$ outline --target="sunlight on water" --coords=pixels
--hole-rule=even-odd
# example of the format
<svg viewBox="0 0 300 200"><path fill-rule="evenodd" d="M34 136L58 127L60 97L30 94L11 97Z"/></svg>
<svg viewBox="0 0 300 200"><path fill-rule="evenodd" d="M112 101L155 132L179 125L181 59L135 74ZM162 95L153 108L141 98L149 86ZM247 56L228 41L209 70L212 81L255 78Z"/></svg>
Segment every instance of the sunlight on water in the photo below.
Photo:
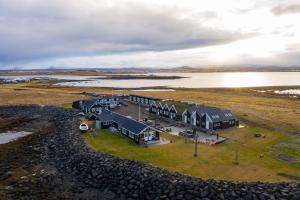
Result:
<svg viewBox="0 0 300 200"><path fill-rule="evenodd" d="M223 79L223 87L239 87L256 86L262 86L266 84L265 81L263 74L259 73L227 73L222 77Z"/></svg>
<svg viewBox="0 0 300 200"><path fill-rule="evenodd" d="M0 144L5 144L18 139L19 138L24 137L33 133L29 132L22 131L16 132L11 131L13 132L0 133Z"/></svg>
<svg viewBox="0 0 300 200"><path fill-rule="evenodd" d="M154 75L161 76L180 76L188 78L176 79L133 79L131 80L101 79L101 76L71 76L57 75L47 76L48 75L41 76L62 80L69 80L57 84L59 85L68 86L91 87L103 87L126 88L161 87L182 88L211 88L234 87L242 87L285 86L300 86L300 72L219 72L217 73L153 73ZM12 77L6 76L3 78L16 78Z"/></svg>

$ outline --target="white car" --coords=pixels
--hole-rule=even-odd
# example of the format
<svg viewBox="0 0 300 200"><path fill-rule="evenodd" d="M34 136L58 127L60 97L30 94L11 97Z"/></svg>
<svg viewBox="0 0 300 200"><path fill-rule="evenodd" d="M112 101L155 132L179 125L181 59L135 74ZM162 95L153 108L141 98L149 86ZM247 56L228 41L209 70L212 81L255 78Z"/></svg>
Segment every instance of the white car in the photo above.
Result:
<svg viewBox="0 0 300 200"><path fill-rule="evenodd" d="M79 128L81 132L84 132L88 131L88 125L84 123L80 124Z"/></svg>

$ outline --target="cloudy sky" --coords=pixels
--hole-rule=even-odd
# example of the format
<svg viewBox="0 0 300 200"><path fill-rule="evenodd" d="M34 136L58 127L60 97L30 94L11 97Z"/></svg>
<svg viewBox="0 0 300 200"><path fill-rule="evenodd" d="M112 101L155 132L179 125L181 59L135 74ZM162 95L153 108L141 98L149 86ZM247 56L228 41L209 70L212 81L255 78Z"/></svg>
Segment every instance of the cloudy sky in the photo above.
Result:
<svg viewBox="0 0 300 200"><path fill-rule="evenodd" d="M267 65L300 65L300 0L170 0L48 0L0 0L0 69L11 68L86 67L174 67L186 65L195 66L244 64Z"/></svg>

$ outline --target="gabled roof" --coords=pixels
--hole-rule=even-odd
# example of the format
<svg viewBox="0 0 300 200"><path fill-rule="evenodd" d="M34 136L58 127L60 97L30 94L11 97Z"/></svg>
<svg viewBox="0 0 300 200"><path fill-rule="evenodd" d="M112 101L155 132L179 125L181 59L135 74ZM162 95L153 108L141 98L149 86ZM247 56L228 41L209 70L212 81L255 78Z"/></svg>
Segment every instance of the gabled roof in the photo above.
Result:
<svg viewBox="0 0 300 200"><path fill-rule="evenodd" d="M130 94L129 96L135 97L146 98L152 100L159 100L161 99L150 97L138 95Z"/></svg>
<svg viewBox="0 0 300 200"><path fill-rule="evenodd" d="M167 101L163 101L163 103L168 104L170 109L171 109L173 105L175 109L177 114L181 115L186 109L188 106L189 108L189 105L185 103L179 102L181 101L171 100L165 100Z"/></svg>
<svg viewBox="0 0 300 200"><path fill-rule="evenodd" d="M159 107L163 108L162 104L159 102L157 105L157 107Z"/></svg>
<svg viewBox="0 0 300 200"><path fill-rule="evenodd" d="M163 107L163 109L168 109L166 110L170 111L170 109L168 105L166 103Z"/></svg>
<svg viewBox="0 0 300 200"><path fill-rule="evenodd" d="M151 103L150 106L153 107L153 106L157 107L157 103L155 101Z"/></svg>
<svg viewBox="0 0 300 200"><path fill-rule="evenodd" d="M90 108L100 100L103 99L110 98L114 98L117 96L105 95L107 96L102 96L96 99L81 100L82 104L82 106L84 106Z"/></svg>
<svg viewBox="0 0 300 200"><path fill-rule="evenodd" d="M206 113L214 123L215 122L230 120L236 119L232 112L228 110L222 110L218 108L202 106L194 105L187 109L190 113L196 112L195 111L199 114L201 114Z"/></svg>
<svg viewBox="0 0 300 200"><path fill-rule="evenodd" d="M177 111L174 105L173 104L170 108L170 111L173 110L177 113Z"/></svg>
<svg viewBox="0 0 300 200"><path fill-rule="evenodd" d="M98 98L99 100L103 99L107 99L118 98L118 96L114 95L103 95Z"/></svg>
<svg viewBox="0 0 300 200"><path fill-rule="evenodd" d="M92 99L90 100L84 100L82 101L82 105L88 107L88 108L92 107L97 100L96 99Z"/></svg>
<svg viewBox="0 0 300 200"><path fill-rule="evenodd" d="M229 120L236 119L235 115L229 110L224 110L223 112L223 116L222 116L224 120Z"/></svg>
<svg viewBox="0 0 300 200"><path fill-rule="evenodd" d="M145 124L132 119L119 114L108 110L104 110L98 115L98 119L101 121L113 121L121 125L121 126L129 131L133 132L134 134L138 134L149 126Z"/></svg>
<svg viewBox="0 0 300 200"><path fill-rule="evenodd" d="M80 101L78 100L79 101L74 101L72 104L72 108L80 109Z"/></svg>

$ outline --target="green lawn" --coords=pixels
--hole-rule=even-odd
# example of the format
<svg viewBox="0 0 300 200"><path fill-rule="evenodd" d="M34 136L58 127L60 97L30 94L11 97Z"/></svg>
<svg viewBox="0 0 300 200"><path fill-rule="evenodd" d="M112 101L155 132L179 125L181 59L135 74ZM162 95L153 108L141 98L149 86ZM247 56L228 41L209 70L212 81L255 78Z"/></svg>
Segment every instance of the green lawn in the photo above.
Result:
<svg viewBox="0 0 300 200"><path fill-rule="evenodd" d="M300 176L300 166L294 163L299 163L300 155L282 146L278 147L276 145L283 141L288 140L288 136L264 129L249 127L238 129L233 129L223 132L222 135L231 139L219 145L212 146L200 144L198 149L199 155L196 159L193 155L194 149L194 144L190 141L186 144L184 138L166 134L162 134L162 137L173 139L171 144L149 147L142 147L136 144L132 141L124 136L112 133L106 130L99 130L95 138L88 133L84 135L85 141L92 149L124 158L144 161L163 168L184 173L190 175L207 179L211 178L242 181L256 181L258 180L271 182L284 181L288 181L285 177L281 177L276 173L283 173L295 176ZM285 162L274 158L274 154L279 152L290 153L296 158L295 162L291 163ZM266 138L256 138L252 135L257 132L266 135ZM234 164L236 152L238 148L239 165Z"/></svg>
<svg viewBox="0 0 300 200"><path fill-rule="evenodd" d="M62 104L62 107L66 109L72 109L72 103L64 103L66 104Z"/></svg>

